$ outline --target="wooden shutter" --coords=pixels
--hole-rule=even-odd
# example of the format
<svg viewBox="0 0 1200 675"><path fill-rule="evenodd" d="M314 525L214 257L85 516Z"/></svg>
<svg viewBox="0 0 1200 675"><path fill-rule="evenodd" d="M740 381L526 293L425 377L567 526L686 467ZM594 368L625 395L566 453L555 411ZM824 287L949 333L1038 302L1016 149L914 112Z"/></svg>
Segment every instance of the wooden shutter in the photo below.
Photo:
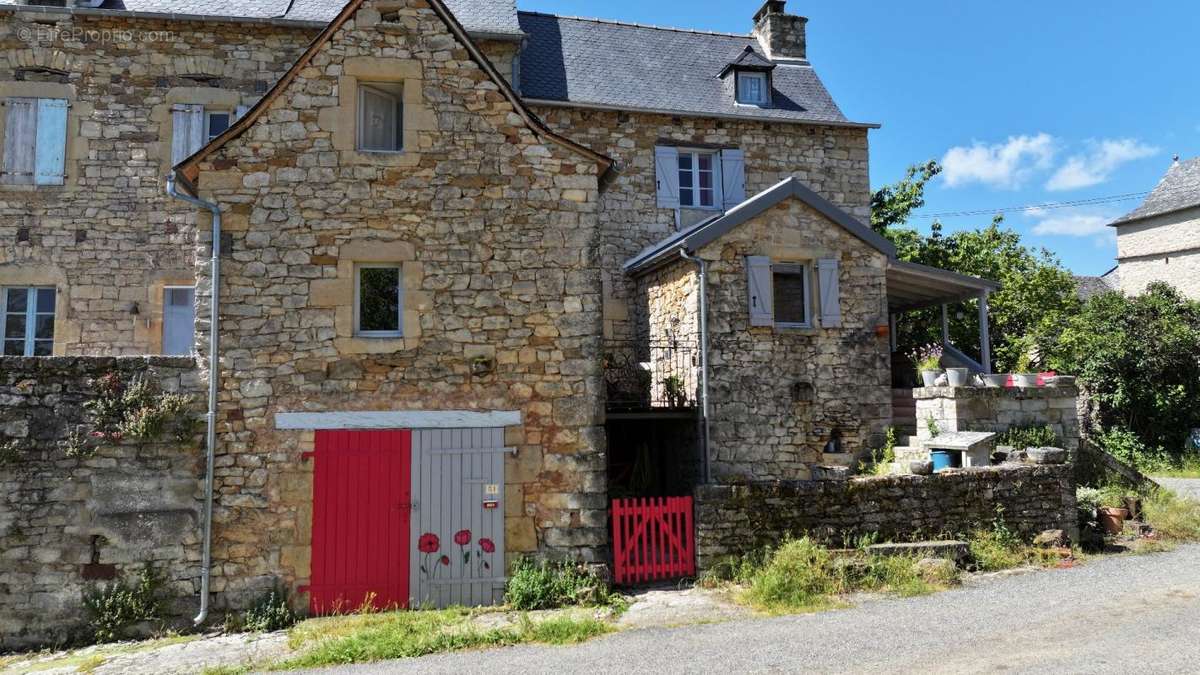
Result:
<svg viewBox="0 0 1200 675"><path fill-rule="evenodd" d="M679 175L678 152L677 148L671 147L655 147L655 165L657 188L657 204L659 208L679 208Z"/></svg>
<svg viewBox="0 0 1200 675"><path fill-rule="evenodd" d="M747 277L749 296L749 317L751 326L770 326L774 324L772 289L772 275L770 259L764 256L746 256Z"/></svg>
<svg viewBox="0 0 1200 675"><path fill-rule="evenodd" d="M236 106L236 107L233 119L235 121L239 120L242 117L249 111L250 107L251 106L241 105Z"/></svg>
<svg viewBox="0 0 1200 675"><path fill-rule="evenodd" d="M3 174L0 178L7 184L32 184L34 180L37 116L37 99L29 98L8 98L6 104L7 108L4 143Z"/></svg>
<svg viewBox="0 0 1200 675"><path fill-rule="evenodd" d="M746 200L745 182L745 165L744 152L738 149L731 149L721 151L721 164L723 203L724 210L729 210Z"/></svg>
<svg viewBox="0 0 1200 675"><path fill-rule="evenodd" d="M204 122L204 108L200 105L177 105L173 109L172 160L172 165L177 165L200 149L204 144L205 127Z"/></svg>
<svg viewBox="0 0 1200 675"><path fill-rule="evenodd" d="M37 103L36 144L36 153L34 175L36 185L62 185L64 181L65 156L67 135L67 116L68 108L67 101L63 99L39 99Z"/></svg>
<svg viewBox="0 0 1200 675"><path fill-rule="evenodd" d="M839 278L839 263L837 259L820 259L817 264L821 323L822 327L841 327L841 322Z"/></svg>

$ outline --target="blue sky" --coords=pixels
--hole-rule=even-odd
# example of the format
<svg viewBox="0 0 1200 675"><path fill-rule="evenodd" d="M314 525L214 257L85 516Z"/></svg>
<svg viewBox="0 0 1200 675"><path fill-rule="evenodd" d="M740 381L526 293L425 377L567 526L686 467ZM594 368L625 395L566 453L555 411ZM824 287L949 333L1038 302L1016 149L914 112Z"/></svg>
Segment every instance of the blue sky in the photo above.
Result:
<svg viewBox="0 0 1200 675"><path fill-rule="evenodd" d="M1200 91L1195 73L1200 53L1194 30L1200 25L1200 3L1148 0L1135 3L1098 0L979 2L949 1L790 0L788 11L808 16L809 57L849 119L884 124L870 135L872 187L899 179L907 165L929 159L943 160L947 170L928 191L926 213L970 211L1089 199L1151 190L1176 154L1186 158L1200 154ZM1077 274L1100 274L1113 265L1116 237L1102 224L1138 205L1130 201L1006 214L1006 223L1024 234L1027 243L1050 248ZM521 9L729 32L747 32L759 0L517 0ZM950 230L985 225L991 216L942 218ZM928 218L912 222L927 229Z"/></svg>

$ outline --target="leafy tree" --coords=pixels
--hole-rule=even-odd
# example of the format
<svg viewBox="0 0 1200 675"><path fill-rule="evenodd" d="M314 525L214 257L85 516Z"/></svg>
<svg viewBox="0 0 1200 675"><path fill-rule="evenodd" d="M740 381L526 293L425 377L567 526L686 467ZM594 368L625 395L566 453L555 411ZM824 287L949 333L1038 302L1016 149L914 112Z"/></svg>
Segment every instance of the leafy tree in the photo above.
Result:
<svg viewBox="0 0 1200 675"><path fill-rule="evenodd" d="M923 164L910 166L907 170L905 178L892 185L884 186L873 194L871 205L871 225L878 233L885 233L889 228L904 224L912 212L924 206L924 189L927 183L942 172L942 167L935 161L931 160Z"/></svg>
<svg viewBox="0 0 1200 675"><path fill-rule="evenodd" d="M1152 283L1144 294L1130 298L1116 291L1093 297L1078 314L1066 318L1060 325L1044 324L1039 342L1043 346L1048 364L1054 369L1079 375L1100 405L1101 424L1107 429L1128 429L1152 449L1161 448L1176 456L1182 453L1189 430L1200 427L1200 303L1188 300L1167 283Z"/></svg>

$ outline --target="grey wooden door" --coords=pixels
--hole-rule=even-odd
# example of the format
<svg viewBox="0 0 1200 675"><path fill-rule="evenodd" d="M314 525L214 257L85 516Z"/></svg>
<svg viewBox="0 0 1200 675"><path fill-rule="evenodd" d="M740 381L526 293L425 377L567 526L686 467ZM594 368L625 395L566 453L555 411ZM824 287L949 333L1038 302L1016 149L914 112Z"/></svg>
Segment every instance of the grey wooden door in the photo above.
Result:
<svg viewBox="0 0 1200 675"><path fill-rule="evenodd" d="M195 291L193 287L166 287L164 291L163 314L163 337L162 352L166 355L182 356L193 353L195 337L194 333L195 325Z"/></svg>
<svg viewBox="0 0 1200 675"><path fill-rule="evenodd" d="M503 446L503 428L483 429L414 429L412 447L412 493L415 497L411 528L414 544L411 548L410 608L490 605L501 602L506 578L504 535L504 459L509 450Z"/></svg>

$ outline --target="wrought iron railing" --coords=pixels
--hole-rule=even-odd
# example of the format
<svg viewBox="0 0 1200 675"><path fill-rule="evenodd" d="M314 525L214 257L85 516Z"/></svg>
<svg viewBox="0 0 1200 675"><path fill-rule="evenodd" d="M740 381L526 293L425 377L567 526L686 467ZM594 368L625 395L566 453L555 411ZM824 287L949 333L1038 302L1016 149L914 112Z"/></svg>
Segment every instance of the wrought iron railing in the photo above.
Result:
<svg viewBox="0 0 1200 675"><path fill-rule="evenodd" d="M687 340L674 339L665 341L606 341L604 345L603 365L607 399L607 407L609 411L628 410L688 409L696 406L699 394L700 368L699 349Z"/></svg>

